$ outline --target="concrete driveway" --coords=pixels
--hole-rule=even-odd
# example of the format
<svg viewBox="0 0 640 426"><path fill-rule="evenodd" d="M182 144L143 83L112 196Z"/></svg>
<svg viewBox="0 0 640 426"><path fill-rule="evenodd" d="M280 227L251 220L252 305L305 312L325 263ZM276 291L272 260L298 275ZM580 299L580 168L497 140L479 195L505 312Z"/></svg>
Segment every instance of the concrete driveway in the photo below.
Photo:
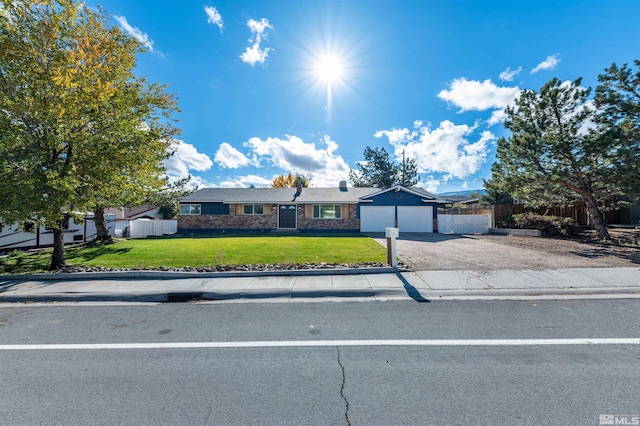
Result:
<svg viewBox="0 0 640 426"><path fill-rule="evenodd" d="M625 258L613 253L607 253L605 249L572 241L542 238L487 235L454 235L431 233L403 233L397 241L397 255L407 265L417 270L470 270L483 271L513 269L531 269L535 270L584 267L608 267L639 266L635 258ZM386 246L386 240L383 234L370 235L381 245Z"/></svg>

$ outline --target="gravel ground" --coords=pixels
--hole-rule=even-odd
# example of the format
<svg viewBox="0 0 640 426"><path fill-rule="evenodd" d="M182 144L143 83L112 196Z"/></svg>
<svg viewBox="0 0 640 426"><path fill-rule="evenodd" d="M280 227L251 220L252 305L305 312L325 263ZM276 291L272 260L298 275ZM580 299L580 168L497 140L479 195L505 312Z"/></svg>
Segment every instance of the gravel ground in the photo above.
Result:
<svg viewBox="0 0 640 426"><path fill-rule="evenodd" d="M530 269L534 270L587 267L640 267L640 247L625 247L613 244L602 244L595 237L593 231L586 230L570 239L566 238L504 236L498 235L471 235L465 236L437 234L404 234L397 242L398 257L407 265L416 270L471 270L484 271L506 269ZM636 242L640 240L640 230L635 229L625 230L610 229L613 240L622 239ZM376 236L376 241L385 246L387 241L381 236Z"/></svg>

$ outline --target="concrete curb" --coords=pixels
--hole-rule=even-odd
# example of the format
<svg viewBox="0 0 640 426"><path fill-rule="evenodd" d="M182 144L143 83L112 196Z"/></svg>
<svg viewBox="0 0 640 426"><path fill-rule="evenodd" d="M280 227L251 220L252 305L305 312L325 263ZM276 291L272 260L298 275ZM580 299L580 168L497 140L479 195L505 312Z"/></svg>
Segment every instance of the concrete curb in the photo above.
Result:
<svg viewBox="0 0 640 426"><path fill-rule="evenodd" d="M532 297L543 296L564 296L605 295L627 295L640 297L640 287L601 287L597 288L589 287L584 288L539 288L517 289L481 289L459 290L432 290L442 298L463 296L467 297L502 296Z"/></svg>
<svg viewBox="0 0 640 426"><path fill-rule="evenodd" d="M151 302L160 303L167 302L168 293L146 293L142 294L124 293L113 293L109 294L103 293L47 293L49 294L26 295L0 295L0 303L40 303L63 302Z"/></svg>
<svg viewBox="0 0 640 426"><path fill-rule="evenodd" d="M405 288L355 288L351 289L268 289L203 291L124 293L56 293L25 295L0 295L0 303L40 303L63 302L133 302L156 303L182 303L194 300L209 301L251 300L255 301L280 298L294 299L316 299L331 298L352 299L377 297L381 298L400 297L404 299L408 296ZM601 288L584 288L558 289L540 288L515 290L511 289L500 290L490 289L468 290L438 290L436 296L433 290L420 289L427 294L424 301L471 300L482 300L494 298L520 298L531 299L557 296L562 297L582 297L591 296L605 298L609 295L613 298L640 298L640 290L636 287L606 287Z"/></svg>
<svg viewBox="0 0 640 426"><path fill-rule="evenodd" d="M620 268L604 271L599 269L576 272L572 270L546 271L536 278L536 271L526 272L520 283L513 284L519 275L507 276L495 274L482 279L465 271L454 271L432 275L407 271L402 268L372 267L365 268L277 270L265 271L196 272L192 271L137 271L36 274L9 277L0 275L0 303L19 302L131 302L165 303L200 301L305 301L339 299L348 300L371 299L413 299L418 302L457 300L563 298L640 298L640 285L635 285L639 271L634 268ZM492 276L496 280L493 287L489 283ZM125 282L139 280L141 284Z"/></svg>
<svg viewBox="0 0 640 426"><path fill-rule="evenodd" d="M290 289L240 290L233 290L213 292L209 291L204 292L192 291L176 292L122 293L56 293L25 295L0 295L0 303L38 303L61 302L136 302L159 303L182 303L194 300L207 301L217 301L246 299L253 300L283 298L297 299L312 298L361 298L407 296L406 290L398 288L367 288L365 289L304 289L294 290Z"/></svg>
<svg viewBox="0 0 640 426"><path fill-rule="evenodd" d="M369 274L383 274L403 272L411 272L406 268L383 267L370 267L372 268L310 269L275 270L263 271L236 271L214 272L170 271L115 271L93 272L53 273L30 274L24 275L0 275L0 281L58 281L104 279L169 279L192 278L214 278L247 277L294 276L352 275Z"/></svg>

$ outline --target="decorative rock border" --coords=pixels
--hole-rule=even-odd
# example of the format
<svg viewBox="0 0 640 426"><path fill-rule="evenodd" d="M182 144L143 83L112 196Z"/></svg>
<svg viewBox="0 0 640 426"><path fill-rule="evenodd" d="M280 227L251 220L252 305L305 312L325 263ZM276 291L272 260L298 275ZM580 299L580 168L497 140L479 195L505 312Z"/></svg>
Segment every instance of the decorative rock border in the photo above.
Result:
<svg viewBox="0 0 640 426"><path fill-rule="evenodd" d="M334 270L357 269L366 269L387 268L388 265L378 262L346 263L337 264L321 262L322 263L284 264L263 264L233 265L202 267L168 267L146 268L115 268L84 266L71 266L65 267L57 271L49 271L39 275L71 274L76 273L125 272L176 272L199 273L230 272L278 272L306 270ZM406 268L400 261L397 268Z"/></svg>
<svg viewBox="0 0 640 426"><path fill-rule="evenodd" d="M498 228L494 228L489 230L490 234L504 235L525 236L537 237L541 237L542 234L540 230L530 229L514 229Z"/></svg>

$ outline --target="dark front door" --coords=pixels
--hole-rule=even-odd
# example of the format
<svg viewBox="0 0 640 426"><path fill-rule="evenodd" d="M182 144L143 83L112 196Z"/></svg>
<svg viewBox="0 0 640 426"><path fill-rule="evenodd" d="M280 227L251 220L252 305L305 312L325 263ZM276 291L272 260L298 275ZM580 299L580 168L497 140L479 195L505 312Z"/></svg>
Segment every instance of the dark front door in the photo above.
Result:
<svg viewBox="0 0 640 426"><path fill-rule="evenodd" d="M296 212L297 210L295 205L279 205L279 228L292 229L296 229Z"/></svg>

